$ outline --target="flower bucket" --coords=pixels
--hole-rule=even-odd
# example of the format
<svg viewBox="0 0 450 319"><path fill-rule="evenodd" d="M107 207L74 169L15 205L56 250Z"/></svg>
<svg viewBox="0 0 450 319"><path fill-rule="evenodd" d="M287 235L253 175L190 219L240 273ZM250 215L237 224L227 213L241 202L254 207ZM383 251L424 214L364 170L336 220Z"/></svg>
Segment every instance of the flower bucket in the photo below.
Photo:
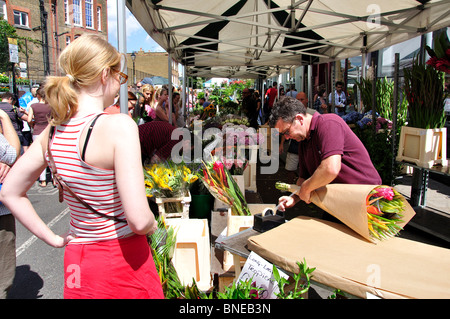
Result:
<svg viewBox="0 0 450 319"><path fill-rule="evenodd" d="M205 218L209 220L211 219L211 213L214 203L214 197L210 194L191 194L191 203L189 209L189 214L190 218Z"/></svg>
<svg viewBox="0 0 450 319"><path fill-rule="evenodd" d="M185 196L169 198L155 197L155 201L158 206L158 211L160 216L164 216L164 218L178 218L189 219L189 209L191 201L191 196L189 192Z"/></svg>
<svg viewBox="0 0 450 319"><path fill-rule="evenodd" d="M403 161L413 163L418 166L426 168L430 168L436 164L440 164L443 166L448 166L448 161L446 157L447 153L447 145L446 141L447 137L447 128L424 129L404 126L401 129L398 153L396 159L398 161Z"/></svg>

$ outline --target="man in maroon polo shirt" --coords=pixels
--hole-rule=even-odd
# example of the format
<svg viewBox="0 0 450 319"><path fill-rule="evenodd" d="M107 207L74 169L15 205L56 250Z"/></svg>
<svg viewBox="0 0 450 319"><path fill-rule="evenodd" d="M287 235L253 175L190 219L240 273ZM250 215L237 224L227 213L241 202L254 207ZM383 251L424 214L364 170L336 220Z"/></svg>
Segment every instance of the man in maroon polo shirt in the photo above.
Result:
<svg viewBox="0 0 450 319"><path fill-rule="evenodd" d="M140 143L143 162L147 160L153 162L157 162L160 160L166 160L170 158L173 147L183 139L180 137L174 140L171 139L172 132L177 128L164 121L151 121L138 126Z"/></svg>
<svg viewBox="0 0 450 319"><path fill-rule="evenodd" d="M298 100L286 97L275 105L269 122L270 126L278 129L280 133L288 139L293 139L299 142L299 178L296 184L302 186L298 194L292 197L283 196L279 200L281 210L294 206L300 200L310 204L310 195L312 191L330 183L363 184L372 184L377 185L381 184L381 178L372 163L369 155L363 144L342 119L337 114L323 114L306 112L306 107Z"/></svg>

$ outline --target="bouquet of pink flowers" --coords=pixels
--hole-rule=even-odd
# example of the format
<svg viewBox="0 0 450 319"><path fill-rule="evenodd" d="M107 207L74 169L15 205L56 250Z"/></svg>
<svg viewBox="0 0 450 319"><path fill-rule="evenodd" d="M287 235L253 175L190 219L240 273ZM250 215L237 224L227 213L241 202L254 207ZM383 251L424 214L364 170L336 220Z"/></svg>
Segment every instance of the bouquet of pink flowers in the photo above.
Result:
<svg viewBox="0 0 450 319"><path fill-rule="evenodd" d="M248 160L242 156L238 156L238 151L236 146L232 145L226 147L214 149L211 153L213 156L216 155L224 165L229 172L233 175L243 175L245 170L248 165Z"/></svg>
<svg viewBox="0 0 450 319"><path fill-rule="evenodd" d="M203 169L203 175L201 178L206 187L214 197L230 206L233 215L251 215L245 198L236 182L232 177L230 173L223 163L217 160L214 160L208 163L203 162L202 171Z"/></svg>

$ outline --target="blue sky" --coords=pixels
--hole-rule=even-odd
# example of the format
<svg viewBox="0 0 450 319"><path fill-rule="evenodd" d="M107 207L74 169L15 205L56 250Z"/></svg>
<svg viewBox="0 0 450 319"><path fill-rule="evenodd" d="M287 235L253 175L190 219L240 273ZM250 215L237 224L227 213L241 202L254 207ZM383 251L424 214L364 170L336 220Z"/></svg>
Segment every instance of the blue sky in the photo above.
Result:
<svg viewBox="0 0 450 319"><path fill-rule="evenodd" d="M138 51L142 48L145 52L149 50L153 52L165 52L146 32L139 23L130 12L126 7L126 24L127 46L127 53L130 53L134 51ZM118 43L117 40L117 1L108 1L108 38L109 42L117 48Z"/></svg>

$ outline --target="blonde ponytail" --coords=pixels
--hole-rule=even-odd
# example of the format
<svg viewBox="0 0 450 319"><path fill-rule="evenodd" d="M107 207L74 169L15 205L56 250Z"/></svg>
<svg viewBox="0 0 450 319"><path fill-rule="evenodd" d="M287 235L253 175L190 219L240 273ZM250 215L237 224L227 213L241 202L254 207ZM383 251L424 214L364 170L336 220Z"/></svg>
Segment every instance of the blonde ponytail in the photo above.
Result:
<svg viewBox="0 0 450 319"><path fill-rule="evenodd" d="M97 35L91 34L84 34L75 40L61 52L59 59L59 65L66 76L50 76L46 78L45 89L46 98L52 110L52 114L51 125L59 125L69 120L77 112L78 106L78 96L79 90L93 85L100 80L101 75L104 69L118 70L121 66L121 59L122 55L110 44L103 38Z"/></svg>
<svg viewBox="0 0 450 319"><path fill-rule="evenodd" d="M76 111L78 106L77 93L71 84L71 82L68 78L64 76L60 77L56 76L49 76L46 80L45 87L45 91L46 99L48 103L51 107L51 117L50 124L55 126L63 123L69 120L73 116Z"/></svg>

